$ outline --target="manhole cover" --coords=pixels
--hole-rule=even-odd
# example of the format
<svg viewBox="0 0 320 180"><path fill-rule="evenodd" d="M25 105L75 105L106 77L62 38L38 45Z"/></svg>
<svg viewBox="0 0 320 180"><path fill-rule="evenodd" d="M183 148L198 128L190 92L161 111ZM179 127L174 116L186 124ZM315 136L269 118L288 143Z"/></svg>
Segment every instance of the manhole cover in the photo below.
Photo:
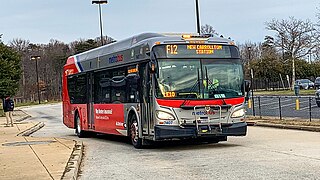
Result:
<svg viewBox="0 0 320 180"><path fill-rule="evenodd" d="M32 145L47 144L56 142L57 141L50 140L48 141L38 141L22 142L17 142L7 143L1 144L4 146L17 146Z"/></svg>

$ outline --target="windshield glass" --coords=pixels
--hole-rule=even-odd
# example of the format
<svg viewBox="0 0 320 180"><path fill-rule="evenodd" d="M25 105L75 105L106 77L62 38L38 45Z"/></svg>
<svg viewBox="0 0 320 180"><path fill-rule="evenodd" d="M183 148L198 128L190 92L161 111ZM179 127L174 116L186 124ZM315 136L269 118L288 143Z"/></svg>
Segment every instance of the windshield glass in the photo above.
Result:
<svg viewBox="0 0 320 180"><path fill-rule="evenodd" d="M158 62L157 85L156 93L158 98L183 99L211 99L232 98L244 96L243 79L243 73L242 66L239 60L229 59L218 60L216 59L159 59Z"/></svg>

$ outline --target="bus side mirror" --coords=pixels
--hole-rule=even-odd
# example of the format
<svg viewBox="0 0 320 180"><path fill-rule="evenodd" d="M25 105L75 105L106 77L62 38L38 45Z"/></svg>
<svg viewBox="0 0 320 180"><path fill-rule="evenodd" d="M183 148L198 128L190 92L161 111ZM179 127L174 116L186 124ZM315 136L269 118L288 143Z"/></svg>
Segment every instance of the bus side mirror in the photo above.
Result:
<svg viewBox="0 0 320 180"><path fill-rule="evenodd" d="M154 62L150 62L150 67L149 65L150 69L150 73L154 74L155 72L155 63Z"/></svg>

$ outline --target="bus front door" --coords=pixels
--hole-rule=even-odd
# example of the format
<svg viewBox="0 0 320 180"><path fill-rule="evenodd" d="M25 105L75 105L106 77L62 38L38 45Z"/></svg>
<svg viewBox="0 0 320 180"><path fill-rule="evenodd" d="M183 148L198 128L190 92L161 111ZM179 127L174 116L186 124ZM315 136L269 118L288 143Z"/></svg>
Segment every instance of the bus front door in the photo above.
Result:
<svg viewBox="0 0 320 180"><path fill-rule="evenodd" d="M87 105L88 129L95 130L94 114L94 110L93 106L94 102L93 94L94 88L93 90L94 82L94 78L93 73L88 73L87 76L88 81L87 82L87 96L88 100Z"/></svg>
<svg viewBox="0 0 320 180"><path fill-rule="evenodd" d="M146 65L141 66L141 70L139 71L143 74L139 75L142 77L142 85L140 88L140 89L142 96L142 104L141 102L142 107L141 110L142 108L141 117L142 115L141 121L142 125L143 135L150 136L152 136L153 132L152 115L151 116L152 111L152 107L150 95L151 95L151 88L152 84L151 80L151 76L149 71L148 64L144 64Z"/></svg>

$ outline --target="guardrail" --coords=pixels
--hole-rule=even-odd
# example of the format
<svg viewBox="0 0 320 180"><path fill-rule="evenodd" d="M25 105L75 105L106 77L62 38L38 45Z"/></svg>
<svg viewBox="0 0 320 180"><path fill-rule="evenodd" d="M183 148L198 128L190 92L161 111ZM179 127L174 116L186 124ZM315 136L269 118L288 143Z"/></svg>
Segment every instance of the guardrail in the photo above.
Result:
<svg viewBox="0 0 320 180"><path fill-rule="evenodd" d="M317 105L314 96L252 96L247 103L247 115L258 116L261 118L266 117L270 117L282 119L303 119L311 121L320 121L320 109Z"/></svg>

